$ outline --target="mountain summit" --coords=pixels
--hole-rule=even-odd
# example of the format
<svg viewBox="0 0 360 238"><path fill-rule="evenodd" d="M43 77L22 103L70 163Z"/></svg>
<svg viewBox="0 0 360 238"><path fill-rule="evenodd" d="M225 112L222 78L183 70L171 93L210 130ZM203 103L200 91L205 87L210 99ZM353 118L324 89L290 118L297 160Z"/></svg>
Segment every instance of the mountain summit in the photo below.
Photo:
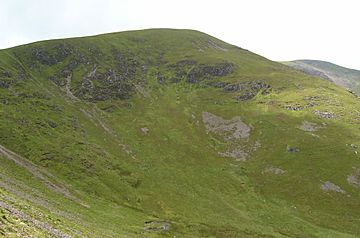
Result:
<svg viewBox="0 0 360 238"><path fill-rule="evenodd" d="M187 30L154 29L108 34L90 37L44 41L0 51L0 235L6 237L302 237L360 237L360 158L358 152L360 143L359 112L360 103L354 95L330 82L303 73L197 31Z"/></svg>

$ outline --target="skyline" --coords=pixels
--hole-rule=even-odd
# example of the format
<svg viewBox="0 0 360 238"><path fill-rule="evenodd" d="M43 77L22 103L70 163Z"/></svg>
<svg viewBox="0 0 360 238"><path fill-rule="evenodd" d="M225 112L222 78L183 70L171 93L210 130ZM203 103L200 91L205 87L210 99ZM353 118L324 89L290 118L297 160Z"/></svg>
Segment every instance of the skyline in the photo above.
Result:
<svg viewBox="0 0 360 238"><path fill-rule="evenodd" d="M234 1L230 0L218 1L170 1L158 0L149 2L142 0L123 0L119 1L109 0L100 1L92 0L87 1L81 0L75 1L65 0L60 2L40 0L20 1L4 0L0 13L0 25L3 32L0 41L0 48L2 49L43 40L86 36L114 32L153 28L169 28L198 30L218 38L224 41L246 49L275 61L285 61L301 59L310 59L327 61L349 68L360 69L360 48L358 44L360 37L356 30L356 23L360 21L360 17L357 13L360 4L353 0L340 1L336 0L329 1L319 0L315 2L310 0L296 1L275 0L270 2L262 0L244 1Z"/></svg>

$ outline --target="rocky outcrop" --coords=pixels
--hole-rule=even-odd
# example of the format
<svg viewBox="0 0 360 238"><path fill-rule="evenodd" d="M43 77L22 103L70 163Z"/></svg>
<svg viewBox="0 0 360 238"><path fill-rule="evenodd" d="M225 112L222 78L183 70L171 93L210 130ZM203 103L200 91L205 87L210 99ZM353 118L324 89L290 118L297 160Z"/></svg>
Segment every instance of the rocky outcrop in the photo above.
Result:
<svg viewBox="0 0 360 238"><path fill-rule="evenodd" d="M246 91L242 93L241 94L234 97L235 100L240 101L244 101L253 99L257 94L256 92Z"/></svg>
<svg viewBox="0 0 360 238"><path fill-rule="evenodd" d="M65 59L70 55L73 53L73 48L65 44L57 44L48 48L40 47L35 47L31 48L29 54L30 54L31 64L32 67L36 65L33 63L39 63L43 65L51 66L63 61Z"/></svg>
<svg viewBox="0 0 360 238"><path fill-rule="evenodd" d="M297 103L290 105L284 105L284 108L288 110L295 111L299 111L304 109L304 108L301 104Z"/></svg>
<svg viewBox="0 0 360 238"><path fill-rule="evenodd" d="M237 94L234 98L238 101L244 101L249 100L253 98L260 93L263 95L269 94L271 91L271 86L263 81L261 80L257 80L255 81L249 81L236 83L218 82L208 82L207 85L212 87L219 88L223 88L224 91L230 93L237 93Z"/></svg>
<svg viewBox="0 0 360 238"><path fill-rule="evenodd" d="M1 72L0 70L0 88L9 88L14 82L13 76L11 72L6 70L2 70Z"/></svg>
<svg viewBox="0 0 360 238"><path fill-rule="evenodd" d="M93 67L82 80L81 83L75 91L74 95L79 98L90 101L101 101L109 99L119 99L121 100L130 98L135 91L135 85L140 75L144 75L144 70L134 56L130 54L120 52L116 50L113 50L113 56L115 60L116 66L114 67L99 66L95 65Z"/></svg>
<svg viewBox="0 0 360 238"><path fill-rule="evenodd" d="M236 68L235 64L228 62L222 62L211 64L201 64L194 60L184 59L186 60L181 60L173 64L166 65L166 72L158 72L156 75L157 80L160 84L164 84L169 78L169 82L174 83L178 83L183 80L191 84L200 84L204 86L208 85L211 86L212 80L232 74ZM227 86L227 83L222 83L221 87ZM166 73L167 77L163 77Z"/></svg>
<svg viewBox="0 0 360 238"><path fill-rule="evenodd" d="M245 90L258 92L261 90L266 90L271 88L271 86L263 81L261 80L257 80L255 81L249 81L231 84L229 84L224 87L224 91L229 92L234 92L243 91Z"/></svg>
<svg viewBox="0 0 360 238"><path fill-rule="evenodd" d="M262 174L269 174L282 175L286 173L286 171L280 168L272 166L269 166L265 168L262 172Z"/></svg>
<svg viewBox="0 0 360 238"><path fill-rule="evenodd" d="M167 221L146 221L144 227L145 231L158 232L167 232L169 231L171 227L171 223Z"/></svg>
<svg viewBox="0 0 360 238"><path fill-rule="evenodd" d="M227 92L234 92L239 93L234 98L238 101L244 101L249 100L253 98L260 93L263 95L269 94L271 89L270 85L261 80L257 80L255 81L251 81L243 82L232 84L228 84L224 87L224 91Z"/></svg>
<svg viewBox="0 0 360 238"><path fill-rule="evenodd" d="M134 90L134 87L131 81L134 81L135 75L131 73L127 72L118 71L116 70L110 69L103 73L96 74L92 80L96 81L97 84L93 84L92 100L98 101L112 98L115 99L129 99Z"/></svg>
<svg viewBox="0 0 360 238"><path fill-rule="evenodd" d="M87 48L77 47L63 43L48 43L41 46L34 46L27 49L19 48L14 54L19 58L25 59L23 63L31 69L35 69L41 72L46 66L50 66L56 72L52 75L48 76L48 79L60 87L64 88L67 84L67 80L71 75L73 78L72 83L68 90L77 98L89 101L100 101L110 99L129 99L135 90L133 85L136 84L136 80L140 80L146 71L147 68L140 64L136 57L130 52L121 52L115 49L111 49L111 54L108 54L110 64L103 64L99 62L99 58L103 58L104 53L96 46L92 46ZM1 75L0 76L0 86L8 87L8 80L2 84ZM88 72L84 73L85 69Z"/></svg>
<svg viewBox="0 0 360 238"><path fill-rule="evenodd" d="M347 182L351 185L355 187L360 189L360 169L356 169L353 173L347 176Z"/></svg>
<svg viewBox="0 0 360 238"><path fill-rule="evenodd" d="M140 129L143 134L148 134L149 132L149 128L145 127L143 127L141 128Z"/></svg>
<svg viewBox="0 0 360 238"><path fill-rule="evenodd" d="M28 78L30 78L30 75L25 71L23 66L18 62L16 62L15 64L14 62L14 67L10 69L0 67L0 88L6 89L11 87L11 86L16 84Z"/></svg>
<svg viewBox="0 0 360 238"><path fill-rule="evenodd" d="M245 150L246 149L238 147L234 149L229 151L222 152L218 152L218 154L222 157L233 158L237 160L235 161L246 161L249 155Z"/></svg>
<svg viewBox="0 0 360 238"><path fill-rule="evenodd" d="M300 152L300 149L296 147L287 146L286 149L287 152L291 153L295 153Z"/></svg>
<svg viewBox="0 0 360 238"><path fill-rule="evenodd" d="M159 71L156 75L157 82L160 84L164 84L166 81L165 75L164 77Z"/></svg>
<svg viewBox="0 0 360 238"><path fill-rule="evenodd" d="M235 97L236 100L241 101L252 99L254 97L260 92L263 94L270 94L271 86L262 80L246 81L248 82L231 83L215 81L215 80L220 78L231 74L235 71L236 67L233 63L225 62L215 64L211 65L205 64L199 64L193 60L182 60L175 64L171 64L167 66L168 71L172 72L173 76L171 78L171 83L177 83L184 79L187 83L196 84L200 84L203 86L208 86L218 88L223 88L225 92L232 93L239 93ZM165 82L165 78L159 72L156 77L159 83L162 84Z"/></svg>
<svg viewBox="0 0 360 238"><path fill-rule="evenodd" d="M262 146L259 141L249 142L250 132L251 134L251 128L242 121L240 117L235 117L229 120L220 117L208 112L203 112L202 117L207 133L213 133L216 135L220 136L225 143L227 148L222 150L218 152L218 155L225 158L232 158L238 161L246 161L252 153Z"/></svg>
<svg viewBox="0 0 360 238"><path fill-rule="evenodd" d="M203 80L209 80L218 77L222 77L230 74L234 72L235 68L235 65L231 63L218 63L220 64L210 65L199 65L191 69L187 76L187 82L190 83L198 83L202 81Z"/></svg>
<svg viewBox="0 0 360 238"><path fill-rule="evenodd" d="M321 186L321 189L326 192L333 192L345 194L346 193L342 188L335 184L329 181L324 182Z"/></svg>
<svg viewBox="0 0 360 238"><path fill-rule="evenodd" d="M316 115L320 118L329 119L335 118L335 113L331 112L323 111L315 110L314 113Z"/></svg>
<svg viewBox="0 0 360 238"><path fill-rule="evenodd" d="M318 124L306 121L303 121L302 125L301 125L298 127L297 128L304 131L309 132L314 132L320 129L325 127L326 125L327 124L318 125Z"/></svg>
<svg viewBox="0 0 360 238"><path fill-rule="evenodd" d="M243 122L242 121L240 117L235 117L229 120L227 120L208 112L203 112L202 114L202 118L207 131L208 132L212 132L217 134L223 136L225 140L241 139L248 138L250 135L251 128Z"/></svg>
<svg viewBox="0 0 360 238"><path fill-rule="evenodd" d="M192 67L196 67L197 63L195 60L182 60L175 63L176 64L171 64L167 65L167 72L171 72L172 76L170 78L170 82L173 83L177 83L183 80L186 80L187 75L189 71L190 71ZM158 81L159 83L163 83L164 83L164 79L159 82L159 79Z"/></svg>

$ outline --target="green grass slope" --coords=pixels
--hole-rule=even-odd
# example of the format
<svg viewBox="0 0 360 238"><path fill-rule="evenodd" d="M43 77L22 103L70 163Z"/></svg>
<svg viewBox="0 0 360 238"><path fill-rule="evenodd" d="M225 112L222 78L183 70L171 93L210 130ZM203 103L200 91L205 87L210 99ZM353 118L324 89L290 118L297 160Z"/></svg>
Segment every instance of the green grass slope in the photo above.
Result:
<svg viewBox="0 0 360 238"><path fill-rule="evenodd" d="M360 71L358 70L351 69L340 66L327 62L315 60L294 60L296 61L282 62L285 64L299 70L311 75L323 78L332 81L336 84L340 86L344 87L352 91L358 95L360 95Z"/></svg>
<svg viewBox="0 0 360 238"><path fill-rule="evenodd" d="M150 30L116 33L90 37L39 42L0 51L0 236L11 237L262 237L360 237L360 157L357 152L360 141L360 102L351 93L329 82L305 74L199 32L187 30L156 29Z"/></svg>

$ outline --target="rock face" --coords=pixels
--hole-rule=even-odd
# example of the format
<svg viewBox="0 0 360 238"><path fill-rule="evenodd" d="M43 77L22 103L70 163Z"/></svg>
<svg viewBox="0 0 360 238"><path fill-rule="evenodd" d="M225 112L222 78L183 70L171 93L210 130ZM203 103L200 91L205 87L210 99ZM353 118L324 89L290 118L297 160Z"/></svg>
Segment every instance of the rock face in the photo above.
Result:
<svg viewBox="0 0 360 238"><path fill-rule="evenodd" d="M187 82L190 83L197 83L203 80L207 80L212 79L216 77L220 77L228 75L234 72L235 67L236 66L230 63L218 63L220 64L212 65L200 65L195 67L191 69L187 76Z"/></svg>
<svg viewBox="0 0 360 238"><path fill-rule="evenodd" d="M224 136L224 139L228 141L230 140L237 139L241 139L248 138L251 130L249 126L242 122L240 117L235 117L229 120L227 120L208 112L203 112L202 114L202 118L206 128L207 132L213 132L220 135Z"/></svg>
<svg viewBox="0 0 360 238"><path fill-rule="evenodd" d="M321 189L326 192L335 192L345 194L346 192L337 185L336 185L333 183L329 181L324 182L321 186Z"/></svg>
<svg viewBox="0 0 360 238"><path fill-rule="evenodd" d="M112 62L112 66L103 64L99 65L98 60L103 53L95 47L87 49L88 52L81 52L79 48L73 46L69 46L65 44L56 44L45 47L33 47L26 51L20 51L16 53L23 58L28 59L25 63L30 68L40 71L47 66L54 66L58 70L47 78L62 88L66 85L66 79L71 75L75 76L74 82L68 90L77 98L89 101L101 101L109 99L129 99L134 92L133 86L140 77L146 70L141 65L136 57L130 52L120 52L113 48L107 59Z"/></svg>
<svg viewBox="0 0 360 238"><path fill-rule="evenodd" d="M19 83L28 77L29 75L22 67L20 63L15 63L15 69L9 69L1 68L0 66L0 89L7 89L16 84L17 83Z"/></svg>
<svg viewBox="0 0 360 238"><path fill-rule="evenodd" d="M248 90L260 92L258 91L263 90L270 89L271 87L270 85L261 80L256 80L258 81L250 81L232 84L229 84L224 87L224 91L229 92L234 92Z"/></svg>
<svg viewBox="0 0 360 238"><path fill-rule="evenodd" d="M30 52L30 56L33 61L36 62L40 63L40 64L49 66L54 65L62 61L70 55L71 55L73 51L71 47L64 44L58 44L53 46L50 50L45 50L44 48L38 47L32 48Z"/></svg>
<svg viewBox="0 0 360 238"><path fill-rule="evenodd" d="M200 64L193 60L181 60L174 64L167 65L167 71L172 73L172 77L171 78L171 82L176 83L184 79L187 83L196 84L200 83L203 81L207 81L232 74L235 70L235 65L231 63L227 62L221 62L213 64ZM160 80L163 84L164 79Z"/></svg>
<svg viewBox="0 0 360 238"><path fill-rule="evenodd" d="M113 56L116 66L110 68L98 67L95 65L91 71L84 77L79 88L75 93L77 97L91 101L101 101L109 99L129 99L135 90L134 86L137 79L137 75L144 73L138 61L130 54L120 52L116 50L113 50Z"/></svg>
<svg viewBox="0 0 360 238"><path fill-rule="evenodd" d="M225 92L239 92L236 96L236 100L248 100L254 97L262 90L265 95L271 87L260 80L252 82L247 82L232 84L220 82L214 82L215 84L211 85L213 80L229 75L235 72L237 66L230 62L215 62L207 64L187 59L178 61L174 64L167 64L161 61L163 56L160 54L158 62L155 60L145 60L132 51L120 51L114 48L105 53L96 47L89 48L85 50L78 47L62 43L50 44L45 47L32 47L26 50L19 50L17 53L19 57L27 59L25 63L29 68L34 69L40 72L47 67L54 67L56 71L47 78L60 87L65 87L67 80L71 75L73 79L71 85L67 85L68 92L76 98L92 102L114 99L124 100L131 98L136 91L135 85L146 78L148 69L155 66L159 67L158 72L154 76L159 84L174 83L179 83L181 80L191 84L198 84L202 86L211 86L223 88ZM0 72L0 88L8 88L14 81L11 72ZM99 59L103 59L107 53L106 60L112 64L102 64ZM161 70L159 62L166 67Z"/></svg>
<svg viewBox="0 0 360 238"><path fill-rule="evenodd" d="M94 59L88 59L83 57L74 49L67 50L63 49L55 54L51 54L40 49L33 49L31 55L34 60L33 67L37 67L40 65L54 65L64 61L68 63L53 75L49 76L49 79L59 86L64 87L66 83L66 78L70 75L77 75L75 72L80 69L86 67L88 71L83 75L81 80L73 80L74 84L69 89L72 94L78 98L92 102L113 99L118 99L122 100L130 98L136 90L136 85L144 81L143 79L147 77L147 71L150 66L154 66L155 62L148 62L146 64L134 54L130 52L123 52L113 49L110 56L115 65L99 65L96 59L96 55L102 54L94 49ZM159 84L166 84L167 82L176 83L183 81L193 84L200 84L199 83L228 75L234 72L235 68L235 64L224 62L209 65L205 64L199 64L193 60L183 60L174 64L168 65L165 72L159 71L154 75Z"/></svg>
<svg viewBox="0 0 360 238"><path fill-rule="evenodd" d="M258 80L254 81L250 81L235 83L229 84L231 83L219 82L209 82L208 85L214 87L219 88L223 88L225 92L232 93L237 93L236 97L234 98L238 101L242 101L249 100L255 97L260 92L264 95L269 94L271 90L271 86L263 81L261 80Z"/></svg>

